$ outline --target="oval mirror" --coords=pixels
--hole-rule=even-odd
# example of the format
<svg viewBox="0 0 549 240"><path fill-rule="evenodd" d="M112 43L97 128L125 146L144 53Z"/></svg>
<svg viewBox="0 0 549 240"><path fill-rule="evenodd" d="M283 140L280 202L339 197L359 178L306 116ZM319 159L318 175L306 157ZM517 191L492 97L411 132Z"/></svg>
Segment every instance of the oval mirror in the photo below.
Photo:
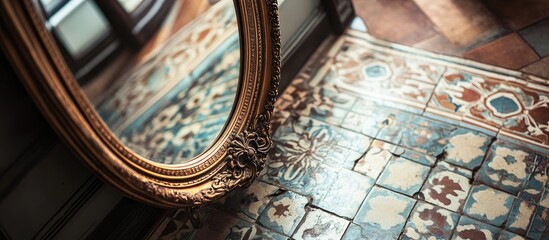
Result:
<svg viewBox="0 0 549 240"><path fill-rule="evenodd" d="M269 122L277 92L280 72L280 38L276 0L223 0L219 1L131 0L90 1L86 0L30 0L18 1L2 0L1 10L2 20L1 30L3 47L32 97L59 134L93 171L131 197L161 207L194 207L217 199L236 187L250 185L264 165L266 154L271 145Z"/></svg>

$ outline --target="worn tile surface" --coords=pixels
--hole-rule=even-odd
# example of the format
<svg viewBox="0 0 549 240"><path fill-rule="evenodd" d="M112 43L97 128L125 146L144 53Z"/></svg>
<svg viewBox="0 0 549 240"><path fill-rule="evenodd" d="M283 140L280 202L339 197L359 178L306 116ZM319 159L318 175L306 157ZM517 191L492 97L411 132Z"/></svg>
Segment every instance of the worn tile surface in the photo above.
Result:
<svg viewBox="0 0 549 240"><path fill-rule="evenodd" d="M424 52L377 40L362 32L350 30L324 50L322 57L312 59L278 99L273 117L273 146L258 181L246 189L237 190L202 211L205 225L202 229L193 229L181 210L163 221L155 235L155 239L388 239L549 239L549 168L548 95L547 80L459 59Z"/></svg>
<svg viewBox="0 0 549 240"><path fill-rule="evenodd" d="M349 221L335 216L331 214L318 209L311 209L305 217L305 219L296 232L292 237L297 240L306 239L340 239L343 235L346 229L349 224Z"/></svg>
<svg viewBox="0 0 549 240"><path fill-rule="evenodd" d="M415 203L414 199L405 196L379 187L374 187L364 201L353 222L361 226L366 232L372 232L374 235L385 236L381 239L393 239L398 237L401 232L410 213Z"/></svg>
<svg viewBox="0 0 549 240"><path fill-rule="evenodd" d="M513 33L506 36L485 44L469 51L464 54L464 57L473 60L510 69L519 69L539 59L539 57L533 49L522 39L520 35L516 33Z"/></svg>
<svg viewBox="0 0 549 240"><path fill-rule="evenodd" d="M469 197L464 207L463 212L467 215L482 221L491 223L492 225L501 226L506 221L513 204L514 198L510 194L482 185L472 187Z"/></svg>
<svg viewBox="0 0 549 240"><path fill-rule="evenodd" d="M457 224L459 217L459 215L450 211L435 206L427 203L418 203L412 212L412 214L407 223L403 235L403 239L450 239L453 230Z"/></svg>

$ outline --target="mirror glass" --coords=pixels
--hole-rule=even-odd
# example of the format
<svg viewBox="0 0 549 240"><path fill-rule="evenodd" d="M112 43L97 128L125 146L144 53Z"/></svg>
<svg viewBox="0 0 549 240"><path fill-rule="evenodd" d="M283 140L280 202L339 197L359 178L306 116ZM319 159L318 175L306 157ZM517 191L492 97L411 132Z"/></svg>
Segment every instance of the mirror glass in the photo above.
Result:
<svg viewBox="0 0 549 240"><path fill-rule="evenodd" d="M100 1L78 0L40 0L37 6L43 14L46 26L76 79L104 121L126 146L144 157L163 164L185 164L208 149L222 131L232 111L238 87L240 70L240 50L238 29L234 6L231 0L216 1L212 0L116 0Z"/></svg>

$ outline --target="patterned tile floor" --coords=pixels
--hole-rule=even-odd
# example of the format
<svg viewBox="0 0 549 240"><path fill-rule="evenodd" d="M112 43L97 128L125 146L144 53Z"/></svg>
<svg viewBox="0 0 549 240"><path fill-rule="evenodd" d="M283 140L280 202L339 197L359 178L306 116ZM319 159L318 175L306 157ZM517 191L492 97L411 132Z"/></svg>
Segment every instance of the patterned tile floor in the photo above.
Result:
<svg viewBox="0 0 549 240"><path fill-rule="evenodd" d="M181 210L167 217L150 239L437 239L549 239L549 156L547 146L549 107L547 80L533 78L502 69L432 54L376 40L364 34L350 30L331 45L326 58L312 60L279 98L273 122L275 144L269 156L268 164L257 182L249 188L236 191L215 204L203 209L204 227L194 231Z"/></svg>

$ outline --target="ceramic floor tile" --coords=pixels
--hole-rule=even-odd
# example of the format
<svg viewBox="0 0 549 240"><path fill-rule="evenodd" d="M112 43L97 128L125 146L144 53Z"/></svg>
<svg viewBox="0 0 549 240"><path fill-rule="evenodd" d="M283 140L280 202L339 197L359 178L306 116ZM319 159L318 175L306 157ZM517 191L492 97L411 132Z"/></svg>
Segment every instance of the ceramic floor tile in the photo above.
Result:
<svg viewBox="0 0 549 240"><path fill-rule="evenodd" d="M340 171L337 177L333 182L326 193L322 198L317 200L313 199L313 203L317 206L325 210L336 214L345 217L352 219L355 215L364 199L374 184L375 180L358 173L345 169ZM345 204L341 203L343 197L345 200Z"/></svg>
<svg viewBox="0 0 549 240"><path fill-rule="evenodd" d="M357 15L363 19L367 26L369 31L375 36L386 40L404 43L405 44L412 44L428 37L436 33L434 26L431 22L413 2L404 0L399 0L387 2L383 2L372 0L353 0L353 4ZM400 26L398 29L394 26Z"/></svg>
<svg viewBox="0 0 549 240"><path fill-rule="evenodd" d="M228 239L243 240L252 239L256 240L265 239L280 240L287 239L288 237L264 228L255 224L238 219L219 211L212 210L208 210L203 217L204 226L198 230L193 236L194 239Z"/></svg>
<svg viewBox="0 0 549 240"><path fill-rule="evenodd" d="M406 195L411 196L420 190L429 172L430 168L412 161L401 158L399 158L389 161L389 162L377 182L381 186Z"/></svg>
<svg viewBox="0 0 549 240"><path fill-rule="evenodd" d="M364 228L356 224L352 223L351 223L347 229L342 239L343 240L355 240L359 239L372 240L382 240L397 239L395 238L379 232L374 232L365 230Z"/></svg>
<svg viewBox="0 0 549 240"><path fill-rule="evenodd" d="M455 127L450 125L440 123L429 120L425 118L417 118L411 125L402 126L403 130L402 138L400 142L401 146L432 156L437 156L441 154L448 143L448 137L452 131L454 131Z"/></svg>
<svg viewBox="0 0 549 240"><path fill-rule="evenodd" d="M535 204L524 201L517 199L514 203L510 213L509 218L506 223L506 229L512 232L522 235L526 235L535 212L536 208Z"/></svg>
<svg viewBox="0 0 549 240"><path fill-rule="evenodd" d="M496 226L501 226L506 220L509 214L515 198L509 194L483 185L473 186L473 187L466 203L462 211L469 216Z"/></svg>
<svg viewBox="0 0 549 240"><path fill-rule="evenodd" d="M435 164L436 160L436 156L426 155L428 154L418 152L416 151L401 147L398 147L393 153L403 158L405 158L424 165L428 166L432 166Z"/></svg>
<svg viewBox="0 0 549 240"><path fill-rule="evenodd" d="M322 199L327 194L330 189L330 187L337 178L340 171L344 171L341 168L333 167L323 164L319 164L315 171L311 173L306 177L304 181L304 185L300 188L295 190L300 193L311 198L314 204L316 201Z"/></svg>
<svg viewBox="0 0 549 240"><path fill-rule="evenodd" d="M441 33L437 33L437 34L430 37L420 42L414 44L413 47L438 53L454 56L461 56L466 49L453 43L445 36Z"/></svg>
<svg viewBox="0 0 549 240"><path fill-rule="evenodd" d="M527 180L534 166L535 155L528 152L528 150L520 148L516 145L501 141L496 141L492 146L484 163L479 172L478 179L482 182L486 184L511 193L516 194L520 191Z"/></svg>
<svg viewBox="0 0 549 240"><path fill-rule="evenodd" d="M463 176L469 179L473 179L473 173L471 170L456 166L444 161L439 161L438 163L437 161L435 168L445 171L447 171L455 173Z"/></svg>
<svg viewBox="0 0 549 240"><path fill-rule="evenodd" d="M521 69L521 71L541 77L548 78L549 78L549 57L544 57L544 58L529 65L528 65Z"/></svg>
<svg viewBox="0 0 549 240"><path fill-rule="evenodd" d="M346 116L341 125L343 128L351 130L359 131L364 134L368 136L375 137L379 130L379 125L382 121L378 121L374 118L355 112L349 111Z"/></svg>
<svg viewBox="0 0 549 240"><path fill-rule="evenodd" d="M505 231L502 231L498 239L499 240L527 240L524 237L508 231L504 230Z"/></svg>
<svg viewBox="0 0 549 240"><path fill-rule="evenodd" d="M352 169L357 161L361 158L364 152L357 152L353 150L343 147L336 145L331 145L328 154L323 158L323 163L334 167L338 167L348 169ZM361 148L357 150L362 150Z"/></svg>
<svg viewBox="0 0 549 240"><path fill-rule="evenodd" d="M549 17L549 4L544 0L535 0L513 1L487 0L482 1L495 13L499 15L502 20L513 30L517 30L534 23L546 17Z"/></svg>
<svg viewBox="0 0 549 240"><path fill-rule="evenodd" d="M547 196L548 192L546 189L547 183L549 182L549 178L547 175L539 173L534 173L530 175L523 188L519 193L519 198L527 201L545 206L545 207L549 207L549 200Z"/></svg>
<svg viewBox="0 0 549 240"><path fill-rule="evenodd" d="M383 146L378 145L376 146L372 146L361 159L360 158L353 169L355 171L364 174L369 177L373 179L377 179L382 172L385 167L387 163L393 156L390 150L384 148ZM379 143L380 141L375 140ZM389 143L385 145L390 145Z"/></svg>
<svg viewBox="0 0 549 240"><path fill-rule="evenodd" d="M239 189L231 193L226 197L215 203L216 207L235 214L241 219L253 222L259 217L259 215L265 208L272 198L272 195L280 188L263 182L256 181L249 187L245 189Z"/></svg>
<svg viewBox="0 0 549 240"><path fill-rule="evenodd" d="M407 221L405 229L403 233L402 239L450 239L453 230L457 224L459 217L459 215L450 211L437 207L427 203L418 203L415 207L409 220Z"/></svg>
<svg viewBox="0 0 549 240"><path fill-rule="evenodd" d="M530 46L536 51L539 56L544 57L549 55L549 47L547 43L549 40L549 19L547 19L527 27L519 32L519 33Z"/></svg>
<svg viewBox="0 0 549 240"><path fill-rule="evenodd" d="M396 99L393 96L409 103L413 103L419 108L423 108L427 103L436 84L445 70L443 66L431 64L415 59L409 57L401 56L396 53L384 48L377 48L373 46L369 48L363 46L370 43L357 39L351 39L343 42L332 63L327 64L330 68L328 73L326 73L324 81L333 83L337 88L364 98L380 99L391 101Z"/></svg>
<svg viewBox="0 0 549 240"><path fill-rule="evenodd" d="M539 207L536 210L530 229L528 230L527 237L534 239L545 239L549 238L549 234L547 233L549 229L549 208Z"/></svg>
<svg viewBox="0 0 549 240"><path fill-rule="evenodd" d="M464 54L465 58L510 69L519 69L538 60L540 58L533 49L522 39L520 35L516 33L512 33L471 50Z"/></svg>
<svg viewBox="0 0 549 240"><path fill-rule="evenodd" d="M416 200L382 188L374 187L364 201L353 222L359 225L368 233L372 233L373 235L384 236L382 239L395 239L399 236L412 209L416 201Z"/></svg>
<svg viewBox="0 0 549 240"><path fill-rule="evenodd" d="M432 169L432 171L427 181L422 189L423 196L427 202L431 203L444 208L457 212L464 204L471 187L470 180L466 177L456 173L438 168Z"/></svg>
<svg viewBox="0 0 549 240"><path fill-rule="evenodd" d="M497 239L497 234L498 236L499 229L495 227L485 223L463 216L462 215L451 239L458 240L491 239Z"/></svg>
<svg viewBox="0 0 549 240"><path fill-rule="evenodd" d="M287 192L274 198L260 215L257 222L269 229L289 236L294 232L301 220L305 214L305 206L308 202L307 198L291 192Z"/></svg>
<svg viewBox="0 0 549 240"><path fill-rule="evenodd" d="M452 115L461 117L464 121L496 131L502 126L505 134L523 138L532 143L542 145L547 141L549 134L543 127L547 117L545 113L548 109L546 105L547 94L542 91L529 88L524 80L509 80L486 77L463 71L453 70L446 73L444 79L437 87L429 105L429 109L446 112Z"/></svg>
<svg viewBox="0 0 549 240"><path fill-rule="evenodd" d="M293 238L297 240L314 239L340 239L343 235L346 229L349 224L349 221L335 216L331 214L318 209L311 209L306 215L304 220L293 236Z"/></svg>
<svg viewBox="0 0 549 240"><path fill-rule="evenodd" d="M452 133L448 141L445 152L446 152L446 156L445 160L456 165L472 170L477 167L480 166L487 151L488 146L491 142L491 138L484 134L463 129L459 129Z"/></svg>
<svg viewBox="0 0 549 240"><path fill-rule="evenodd" d="M478 42L501 34L506 31L495 15L480 2L474 1L462 2L458 2L450 0L443 0L434 2L427 0L413 0L446 37L453 43L459 46L468 47L478 43Z"/></svg>

